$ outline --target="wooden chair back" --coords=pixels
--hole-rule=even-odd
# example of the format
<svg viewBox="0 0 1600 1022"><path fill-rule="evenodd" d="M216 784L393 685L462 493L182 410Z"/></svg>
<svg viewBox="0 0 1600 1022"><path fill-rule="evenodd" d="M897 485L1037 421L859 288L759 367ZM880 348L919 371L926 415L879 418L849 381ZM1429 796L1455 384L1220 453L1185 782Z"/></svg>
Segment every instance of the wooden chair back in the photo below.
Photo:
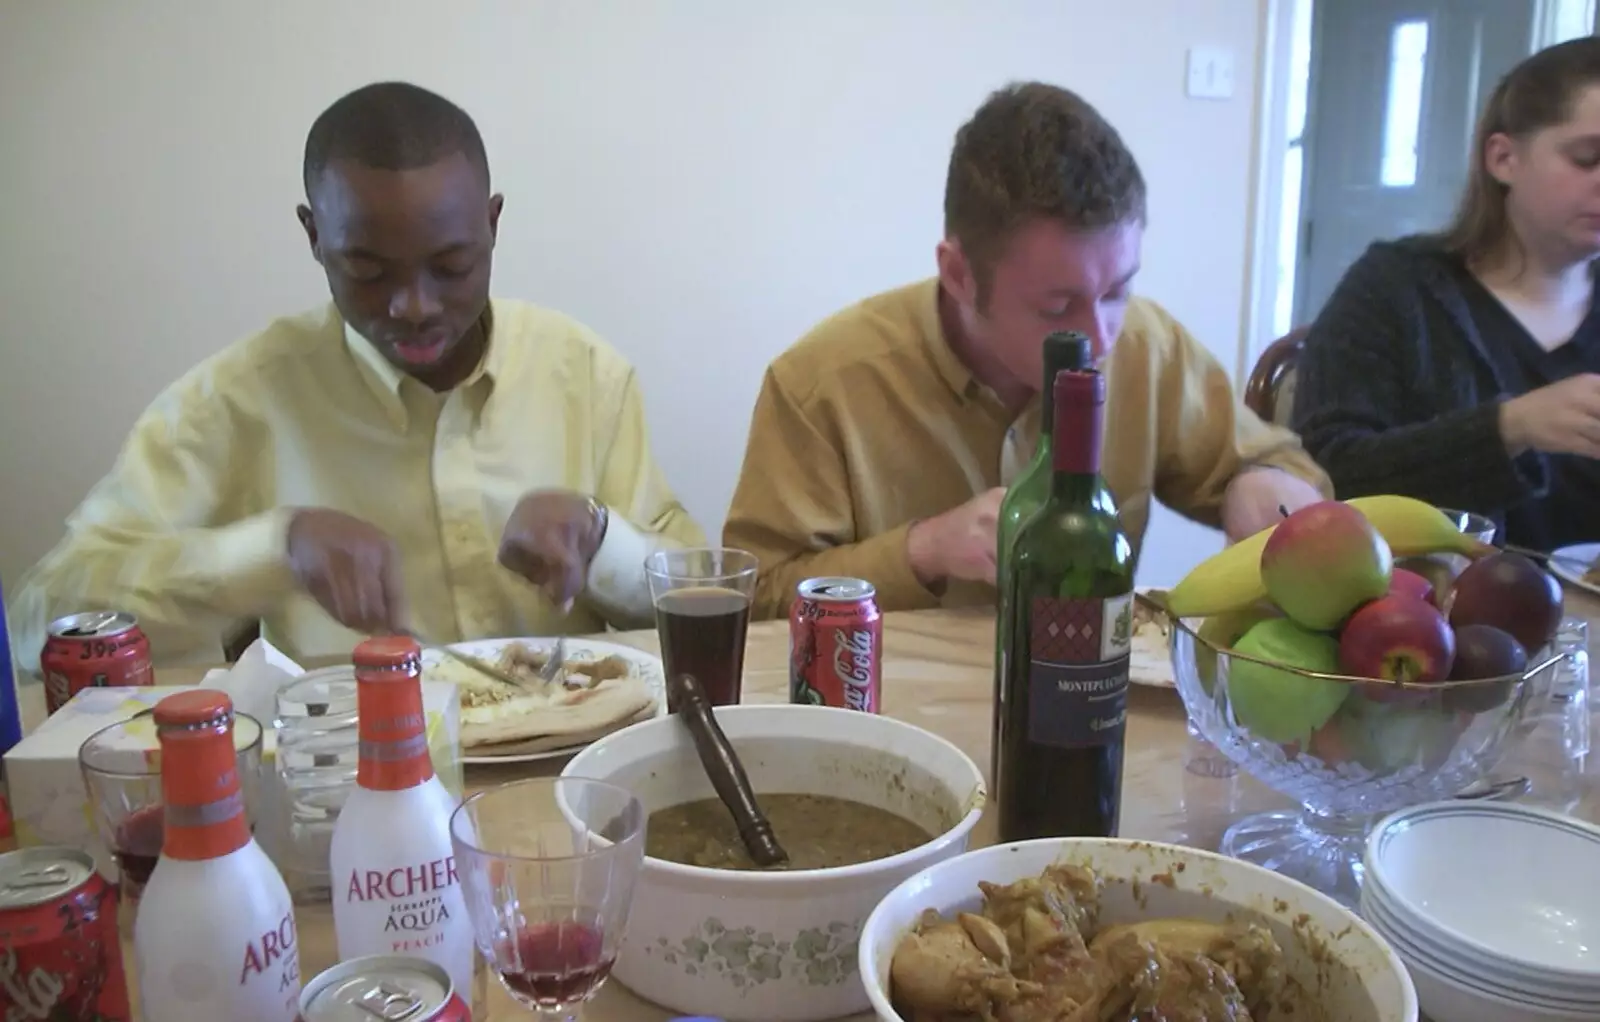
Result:
<svg viewBox="0 0 1600 1022"><path fill-rule="evenodd" d="M1294 376L1308 331L1308 327L1299 327L1271 343L1262 353L1251 373L1245 388L1243 403L1265 421L1287 426L1292 406Z"/></svg>

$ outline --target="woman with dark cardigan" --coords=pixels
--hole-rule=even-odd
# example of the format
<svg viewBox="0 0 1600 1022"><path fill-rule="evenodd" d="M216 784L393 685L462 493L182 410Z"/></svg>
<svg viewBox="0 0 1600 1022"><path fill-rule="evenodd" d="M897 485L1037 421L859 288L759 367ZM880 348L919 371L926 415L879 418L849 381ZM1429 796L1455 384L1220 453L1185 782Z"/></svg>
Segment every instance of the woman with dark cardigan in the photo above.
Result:
<svg viewBox="0 0 1600 1022"><path fill-rule="evenodd" d="M1351 267L1309 331L1295 381L1293 424L1309 453L1328 471L1341 498L1384 493L1407 494L1440 506L1484 513L1499 522L1504 541L1545 550L1600 538L1600 313L1596 311L1593 261L1600 252L1600 38L1586 37L1543 50L1518 65L1498 84L1478 125L1467 187L1454 222L1443 233L1375 244Z"/></svg>

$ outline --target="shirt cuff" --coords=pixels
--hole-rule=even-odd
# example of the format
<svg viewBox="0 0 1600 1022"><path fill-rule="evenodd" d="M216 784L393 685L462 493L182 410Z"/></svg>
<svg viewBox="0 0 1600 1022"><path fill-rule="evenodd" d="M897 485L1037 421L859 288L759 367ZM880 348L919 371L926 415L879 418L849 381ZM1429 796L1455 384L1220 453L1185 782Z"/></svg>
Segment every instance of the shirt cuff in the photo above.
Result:
<svg viewBox="0 0 1600 1022"><path fill-rule="evenodd" d="M857 544L857 556L860 576L871 583L876 590L879 606L886 609L930 609L940 605L940 597L920 582L912 568L907 545L911 522Z"/></svg>
<svg viewBox="0 0 1600 1022"><path fill-rule="evenodd" d="M287 553L287 533L296 509L285 507L255 515L213 531L203 548L206 564L193 566L196 576L215 579L211 600L218 608L231 615L265 613L273 609L283 596L295 588Z"/></svg>
<svg viewBox="0 0 1600 1022"><path fill-rule="evenodd" d="M615 624L632 623L647 625L653 620L653 607L645 570L645 561L657 548L656 536L639 529L613 509L607 508L608 521L605 535L589 566L586 592Z"/></svg>

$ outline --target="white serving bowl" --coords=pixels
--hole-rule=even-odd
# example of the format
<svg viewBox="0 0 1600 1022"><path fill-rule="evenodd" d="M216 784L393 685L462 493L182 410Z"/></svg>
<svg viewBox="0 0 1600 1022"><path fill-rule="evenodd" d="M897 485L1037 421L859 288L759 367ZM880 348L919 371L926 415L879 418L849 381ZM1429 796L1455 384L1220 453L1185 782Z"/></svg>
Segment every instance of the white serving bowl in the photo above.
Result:
<svg viewBox="0 0 1600 1022"><path fill-rule="evenodd" d="M1449 801L1418 806L1389 815L1374 828L1366 842L1361 910L1366 919L1390 941L1412 972L1424 1011L1444 1020L1600 1019L1600 893L1592 879L1600 870L1600 829L1554 812L1516 804Z"/></svg>
<svg viewBox="0 0 1600 1022"><path fill-rule="evenodd" d="M1447 960L1437 952L1418 945L1379 903L1363 896L1362 915L1390 945L1405 964L1417 989L1419 1006L1431 1018L1448 1022L1468 1022L1479 1019L1507 1022L1512 1019L1600 1019L1600 998L1582 991L1530 990L1517 977ZM1507 1015L1508 1007L1516 1010Z"/></svg>
<svg viewBox="0 0 1600 1022"><path fill-rule="evenodd" d="M1176 916L1219 922L1250 918L1269 925L1285 952L1285 968L1319 1003L1327 1018L1341 1022L1418 1022L1418 998L1402 962L1373 929L1335 901L1295 881L1243 861L1187 847L1116 839L1066 839L1026 841L976 850L925 869L893 890L871 914L860 941L860 969L873 1008L881 1022L905 1022L889 1002L889 969L897 943L930 907L945 915L980 908L979 880L1002 884L1037 875L1056 861L1088 866L1108 880L1102 896L1101 925Z"/></svg>
<svg viewBox="0 0 1600 1022"><path fill-rule="evenodd" d="M1600 984L1600 883L1600 829L1557 813L1515 804L1450 801L1414 807L1391 815L1374 828L1367 841L1366 872L1405 920L1419 920L1449 946L1459 947L1473 957Z"/></svg>
<svg viewBox="0 0 1600 1022"><path fill-rule="evenodd" d="M799 871L731 871L688 866L646 856L638 881L625 940L612 975L640 996L684 1014L712 1016L732 1022L811 1022L865 1011L869 1000L857 973L856 945L871 908L901 881L928 866L964 851L987 796L981 771L971 759L946 740L892 718L834 708L786 705L717 707L716 720L740 756L757 795L783 793L821 794L851 799L894 812L939 835L930 842L894 857L846 867ZM631 790L649 812L715 795L684 725L673 715L636 724L594 743L570 761L561 775L604 780Z"/></svg>

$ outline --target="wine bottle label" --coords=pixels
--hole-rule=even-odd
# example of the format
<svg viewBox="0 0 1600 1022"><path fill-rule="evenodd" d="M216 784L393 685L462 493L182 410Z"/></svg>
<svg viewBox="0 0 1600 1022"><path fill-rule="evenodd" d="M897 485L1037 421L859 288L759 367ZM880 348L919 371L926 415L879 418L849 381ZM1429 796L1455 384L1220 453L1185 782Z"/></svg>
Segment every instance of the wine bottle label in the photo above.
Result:
<svg viewBox="0 0 1600 1022"><path fill-rule="evenodd" d="M1030 742L1061 747L1089 747L1109 744L1121 738L1125 727L1132 626L1132 594L1114 597L1081 599L1036 597L1031 601L1029 625L1030 643L1028 728Z"/></svg>

